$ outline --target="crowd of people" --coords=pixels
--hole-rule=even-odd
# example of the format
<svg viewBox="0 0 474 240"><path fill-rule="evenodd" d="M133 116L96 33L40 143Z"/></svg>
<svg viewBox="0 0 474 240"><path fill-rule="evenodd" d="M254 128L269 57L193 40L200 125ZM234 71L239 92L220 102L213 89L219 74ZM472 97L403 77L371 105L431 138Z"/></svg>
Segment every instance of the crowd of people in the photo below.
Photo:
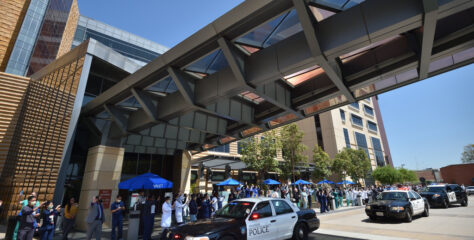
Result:
<svg viewBox="0 0 474 240"><path fill-rule="evenodd" d="M173 195L164 197L152 195L145 196L144 191L140 191L139 196L133 208L140 211L140 225L139 234L146 240L150 239L153 232L155 216L162 214L160 226L164 231L172 226L210 218L227 203L237 199L258 197L285 198L291 201L300 208L319 208L321 213L329 212L341 207L364 205L376 200L378 193L388 190L398 189L419 191L423 189L421 185L373 186L363 188L352 185L342 186L323 185L319 187L315 185L290 185L286 184L266 186L260 186L252 184L243 184L245 185L233 186L226 190L221 188L215 189L212 194L203 193L193 194L188 194L180 192ZM78 209L78 205L75 198L70 198L64 207L54 205L52 201L38 202L35 191L24 200L20 202L21 208L13 235L13 239L26 240L31 240L36 230L40 232L41 239L48 240L53 238L58 221L58 217L61 216L62 239L67 240L69 234L74 226ZM88 225L87 236L88 240L93 238L100 239L102 234L102 225L105 220L105 211L110 211L112 218L112 224L111 239L123 239L123 216L127 210L120 194L111 205L109 209L104 209L100 196L94 196L91 201L88 214L85 220ZM4 205L0 199L0 213Z"/></svg>

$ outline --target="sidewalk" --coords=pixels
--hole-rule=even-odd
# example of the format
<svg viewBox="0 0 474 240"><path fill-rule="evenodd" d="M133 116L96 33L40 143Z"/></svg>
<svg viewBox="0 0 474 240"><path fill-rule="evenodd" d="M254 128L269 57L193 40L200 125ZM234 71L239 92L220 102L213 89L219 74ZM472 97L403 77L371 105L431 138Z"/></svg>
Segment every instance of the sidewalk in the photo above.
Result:
<svg viewBox="0 0 474 240"><path fill-rule="evenodd" d="M322 215L326 215L336 213L348 211L356 209L364 208L365 206L365 205L363 206L351 206L347 207L345 206L337 208L336 210L332 210L328 212L322 213L320 212L320 208L313 208L313 209L317 214L317 216Z"/></svg>

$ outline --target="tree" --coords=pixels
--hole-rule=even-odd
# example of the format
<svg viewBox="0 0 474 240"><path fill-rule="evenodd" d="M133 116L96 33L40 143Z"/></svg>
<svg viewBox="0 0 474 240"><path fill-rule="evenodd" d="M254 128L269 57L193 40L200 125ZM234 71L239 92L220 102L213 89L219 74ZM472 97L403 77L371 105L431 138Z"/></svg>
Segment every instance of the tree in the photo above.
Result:
<svg viewBox="0 0 474 240"><path fill-rule="evenodd" d="M283 159L287 162L290 168L292 180L294 183L295 179L294 171L296 163L304 162L307 160L307 156L302 153L306 150L306 146L302 142L304 134L302 131L300 131L297 125L293 123L285 126L281 128L281 133L280 131L281 138L281 142Z"/></svg>
<svg viewBox="0 0 474 240"><path fill-rule="evenodd" d="M349 169L348 174L352 179L353 181L358 182L360 178L361 179L365 179L367 175L371 169L371 163L365 151L361 149L357 150L349 148L345 148L344 151L347 151L350 161L350 165Z"/></svg>
<svg viewBox="0 0 474 240"><path fill-rule="evenodd" d="M351 162L349 154L346 150L348 148L345 148L336 154L334 159L332 163L332 172L338 175L344 180L348 174L349 170L350 170Z"/></svg>
<svg viewBox="0 0 474 240"><path fill-rule="evenodd" d="M403 168L399 168L397 171L399 172L401 182L404 183L409 183L418 182L418 179L416 174L414 171Z"/></svg>
<svg viewBox="0 0 474 240"><path fill-rule="evenodd" d="M396 169L391 166L387 165L388 166L379 167L375 169L372 173L373 178L383 184L387 184L391 185L395 183L400 182L401 180L400 172Z"/></svg>
<svg viewBox="0 0 474 240"><path fill-rule="evenodd" d="M313 177L318 180L320 179L324 179L331 175L332 173L331 168L332 170L333 161L329 156L320 146L316 145L315 145L313 149L313 162L315 165L313 173Z"/></svg>
<svg viewBox="0 0 474 240"><path fill-rule="evenodd" d="M279 165L276 159L277 155L277 149L279 149L281 144L279 139L274 130L270 130L272 131L265 132L262 137L259 141L253 137L246 141L243 141L243 146L241 154L242 155L241 159L246 165L248 167L258 172L260 179L263 183L264 174L268 172L273 171L280 173Z"/></svg>
<svg viewBox="0 0 474 240"><path fill-rule="evenodd" d="M461 157L462 163L473 163L474 161L474 144L469 144L464 147L464 152L462 154L462 159Z"/></svg>

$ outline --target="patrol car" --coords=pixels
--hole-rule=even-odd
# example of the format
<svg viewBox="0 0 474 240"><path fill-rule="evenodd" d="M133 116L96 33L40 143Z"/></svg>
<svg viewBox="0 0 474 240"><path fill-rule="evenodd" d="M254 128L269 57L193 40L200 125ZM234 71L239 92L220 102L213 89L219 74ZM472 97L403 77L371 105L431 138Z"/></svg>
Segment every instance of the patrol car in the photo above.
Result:
<svg viewBox="0 0 474 240"><path fill-rule="evenodd" d="M216 212L213 218L205 220L201 220L172 228L165 234L166 239L199 240L236 240L245 239L252 240L257 239L261 240L280 239L295 239L299 240L308 238L308 234L319 228L320 222L314 210L310 209L301 210L286 199L276 198L245 198L237 200L231 202Z"/></svg>
<svg viewBox="0 0 474 240"><path fill-rule="evenodd" d="M419 194L414 191L410 190L390 190L380 193L377 197L377 201L367 205L365 211L367 215L371 220L375 220L378 218L393 218L402 219L407 222L411 222L414 215L418 215L420 214L425 217L429 217L429 205L426 199L422 198Z"/></svg>
<svg viewBox="0 0 474 240"><path fill-rule="evenodd" d="M467 207L468 203L468 198L466 192L459 185L455 184L439 184L437 185L431 185L425 188L420 194L422 196L426 198L431 206L440 206L446 208L453 204L457 203Z"/></svg>

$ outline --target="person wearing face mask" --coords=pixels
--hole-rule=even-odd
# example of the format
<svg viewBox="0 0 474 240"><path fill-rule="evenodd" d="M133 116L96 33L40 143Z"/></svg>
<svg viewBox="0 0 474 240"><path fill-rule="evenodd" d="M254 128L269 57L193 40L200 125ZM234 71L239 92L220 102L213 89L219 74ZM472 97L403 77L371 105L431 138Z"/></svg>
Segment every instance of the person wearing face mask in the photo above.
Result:
<svg viewBox="0 0 474 240"><path fill-rule="evenodd" d="M183 224L183 208L185 207L185 203L183 203L183 196L181 195L179 195L175 201L174 203L175 209L175 215L177 224L179 225Z"/></svg>
<svg viewBox="0 0 474 240"><path fill-rule="evenodd" d="M102 204L100 203L102 202L99 198L99 196L94 196L92 200L88 215L86 219L87 224L88 222L87 236L87 240L90 240L92 237L92 235L95 235L96 240L100 240L101 238L102 229L102 225L105 219L103 208Z"/></svg>
<svg viewBox="0 0 474 240"><path fill-rule="evenodd" d="M58 205L55 209L53 202L49 201L47 201L44 205L44 207L41 213L42 223L42 225L40 229L41 231L41 240L52 240L53 238L55 227L54 219L58 214L60 210L60 205Z"/></svg>
<svg viewBox="0 0 474 240"><path fill-rule="evenodd" d="M162 206L162 216L161 220L162 234L162 239L165 239L165 235L167 231L171 226L172 218L172 211L174 207L174 205L171 205L171 200L169 196L167 196L166 198L165 196L165 201Z"/></svg>
<svg viewBox="0 0 474 240"><path fill-rule="evenodd" d="M19 230L20 222L19 220L18 220L15 227L12 239L17 239L17 235ZM28 205L29 205L29 203L28 199L27 199L20 201L20 204L22 208ZM35 206L35 207L39 207L40 205L39 201L36 201ZM30 196L32 196L37 197L36 192L32 192ZM20 210L19 217L21 217L21 212ZM36 229L36 225L35 223L35 227Z"/></svg>
<svg viewBox="0 0 474 240"><path fill-rule="evenodd" d="M111 204L112 221L112 225L111 238L113 240L120 239L118 240L122 239L123 225L123 212L125 209L124 203L122 201L122 196L118 195L115 202ZM117 232L116 234L116 230L117 228Z"/></svg>
<svg viewBox="0 0 474 240"><path fill-rule="evenodd" d="M40 206L44 206L46 204L44 203L39 206L36 206L37 201L36 196L29 196L27 202L28 200L28 205L24 206L21 211L21 216L19 222L18 240L32 240L33 238L35 227L36 222L36 218L40 216L40 213L37 213L37 209L38 210Z"/></svg>

